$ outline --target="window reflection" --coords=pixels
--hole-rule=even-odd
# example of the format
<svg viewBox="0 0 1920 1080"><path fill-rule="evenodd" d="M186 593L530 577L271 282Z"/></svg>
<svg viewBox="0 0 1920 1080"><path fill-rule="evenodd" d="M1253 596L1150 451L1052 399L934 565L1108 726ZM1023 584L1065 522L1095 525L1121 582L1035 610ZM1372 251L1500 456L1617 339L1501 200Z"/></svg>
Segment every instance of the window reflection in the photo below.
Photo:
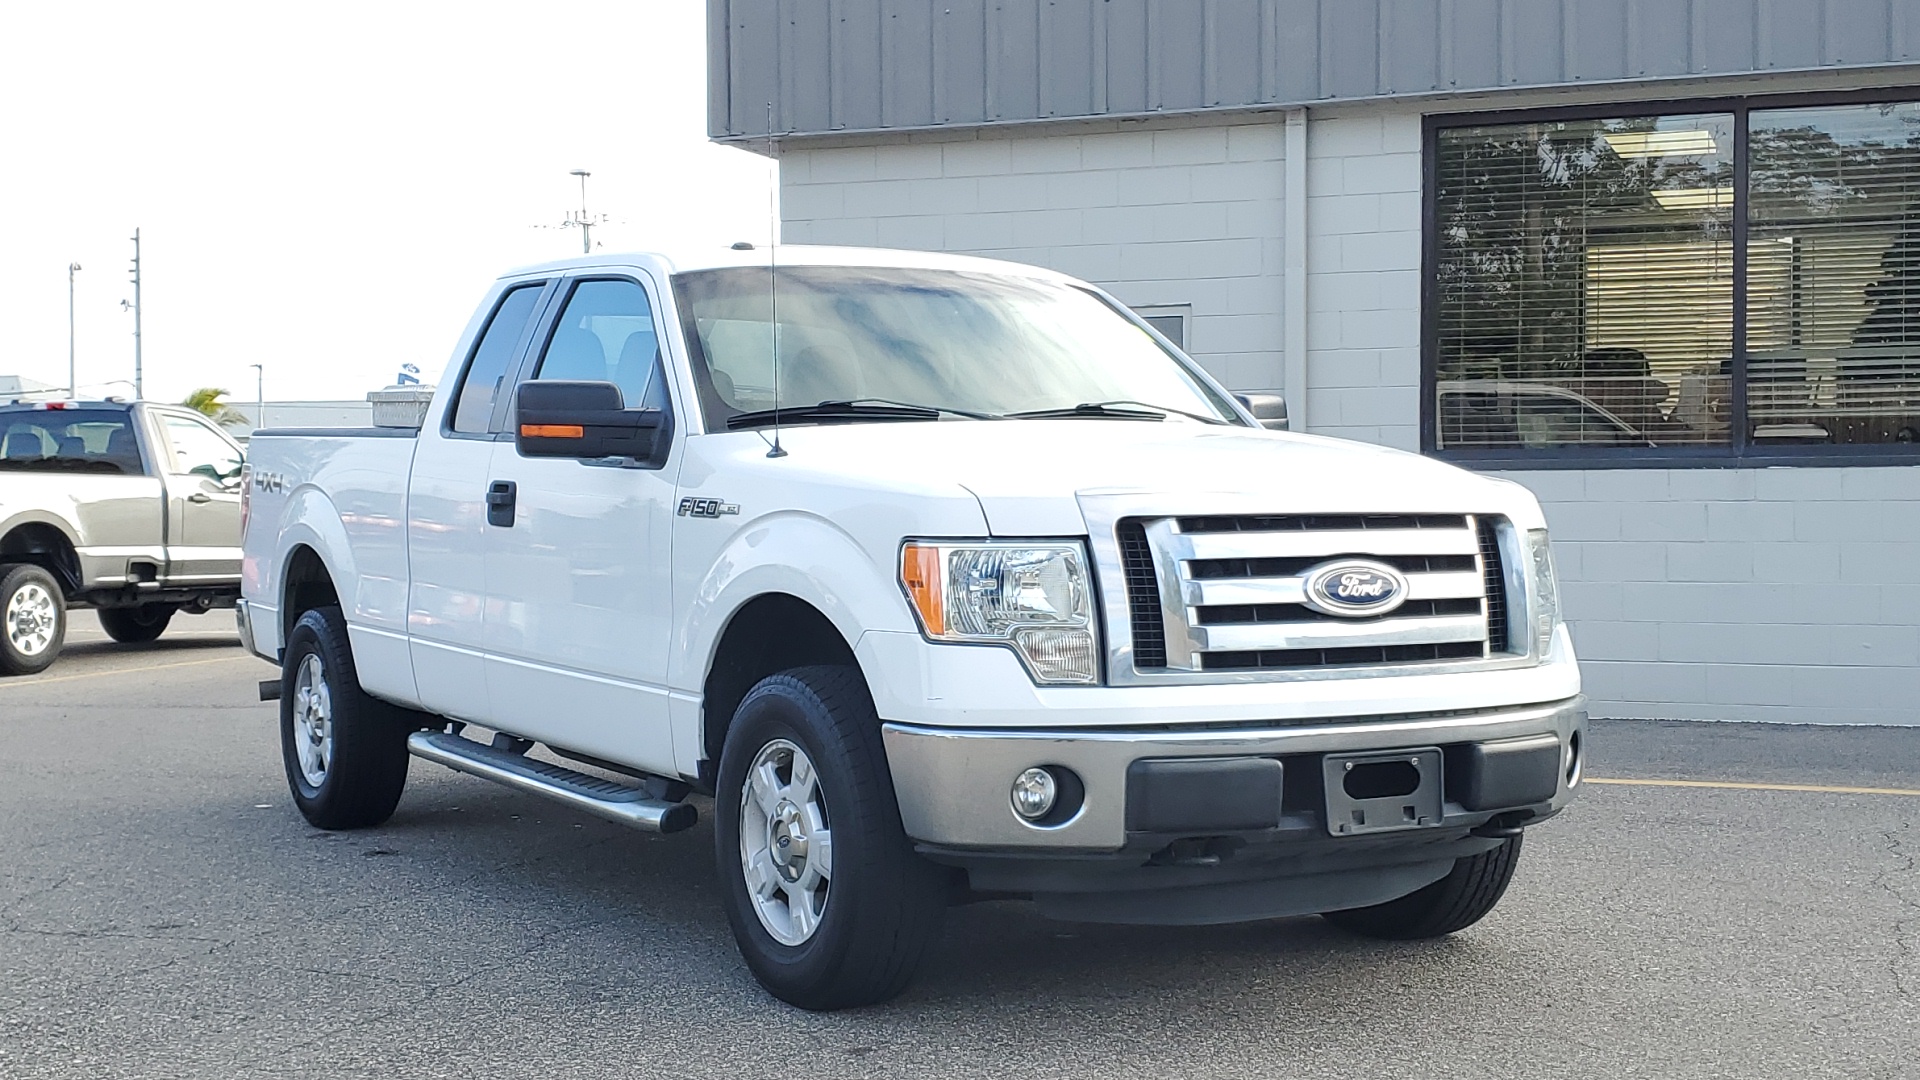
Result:
<svg viewBox="0 0 1920 1080"><path fill-rule="evenodd" d="M1733 116L1725 113L1519 124L1445 130L1439 134L1438 191L1440 447L1476 447L1710 444L1727 442L1733 319L1732 250Z"/></svg>

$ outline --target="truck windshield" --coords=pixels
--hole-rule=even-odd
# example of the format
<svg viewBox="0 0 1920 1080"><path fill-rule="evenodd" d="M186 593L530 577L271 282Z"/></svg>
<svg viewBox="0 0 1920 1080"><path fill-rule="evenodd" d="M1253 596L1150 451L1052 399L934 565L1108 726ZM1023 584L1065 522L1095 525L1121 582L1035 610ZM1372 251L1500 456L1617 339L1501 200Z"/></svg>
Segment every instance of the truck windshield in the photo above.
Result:
<svg viewBox="0 0 1920 1080"><path fill-rule="evenodd" d="M137 475L144 471L129 413L123 410L89 409L25 409L0 411L0 471L79 472Z"/></svg>
<svg viewBox="0 0 1920 1080"><path fill-rule="evenodd" d="M813 408L824 403L874 403L936 410L942 420L1045 414L1053 416L1185 422L1242 423L1231 407L1143 329L1092 293L1066 284L1031 278L967 272L880 267L795 266L778 269L779 406L785 423L836 423L903 419L898 408ZM738 267L678 274L674 280L708 431L742 426L775 406L773 297L767 268Z"/></svg>

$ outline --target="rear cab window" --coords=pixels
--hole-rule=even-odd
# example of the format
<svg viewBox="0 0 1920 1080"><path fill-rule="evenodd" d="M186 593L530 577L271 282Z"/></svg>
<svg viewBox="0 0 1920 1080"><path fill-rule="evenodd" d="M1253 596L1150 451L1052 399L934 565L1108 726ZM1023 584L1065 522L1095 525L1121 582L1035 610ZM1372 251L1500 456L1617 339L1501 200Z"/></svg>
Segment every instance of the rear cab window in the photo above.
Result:
<svg viewBox="0 0 1920 1080"><path fill-rule="evenodd" d="M145 472L130 413L122 409L21 409L0 411L0 471L140 475Z"/></svg>
<svg viewBox="0 0 1920 1080"><path fill-rule="evenodd" d="M547 282L535 282L515 287L507 291L496 306L465 367L446 428L451 434L484 435L491 432L497 396L547 286Z"/></svg>

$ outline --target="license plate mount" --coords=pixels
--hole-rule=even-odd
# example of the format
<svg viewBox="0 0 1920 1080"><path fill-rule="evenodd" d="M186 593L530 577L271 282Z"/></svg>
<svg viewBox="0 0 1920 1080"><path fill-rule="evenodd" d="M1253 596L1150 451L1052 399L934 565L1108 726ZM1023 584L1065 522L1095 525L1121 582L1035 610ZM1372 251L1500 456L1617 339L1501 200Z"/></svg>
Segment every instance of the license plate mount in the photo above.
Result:
<svg viewBox="0 0 1920 1080"><path fill-rule="evenodd" d="M1328 831L1335 837L1437 827L1443 820L1443 755L1437 746L1382 752L1325 755L1323 765Z"/></svg>

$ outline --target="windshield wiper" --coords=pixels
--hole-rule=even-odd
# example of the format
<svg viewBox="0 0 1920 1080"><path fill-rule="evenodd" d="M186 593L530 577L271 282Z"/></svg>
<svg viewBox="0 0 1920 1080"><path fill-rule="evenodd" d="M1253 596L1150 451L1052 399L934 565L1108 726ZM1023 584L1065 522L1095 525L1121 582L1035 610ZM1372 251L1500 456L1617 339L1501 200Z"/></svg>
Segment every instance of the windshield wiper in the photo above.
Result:
<svg viewBox="0 0 1920 1080"><path fill-rule="evenodd" d="M726 420L729 431L772 425L776 423L820 423L874 421L909 421L937 419L943 410L931 407L840 401L825 401L809 406L793 406L744 412L735 415Z"/></svg>
<svg viewBox="0 0 1920 1080"><path fill-rule="evenodd" d="M855 406L878 405L893 406L906 409L934 410L941 414L951 415L980 420L999 420L1007 418L1001 415L989 412L962 409L944 406L926 405L873 397L855 399L824 401L819 404L830 406Z"/></svg>
<svg viewBox="0 0 1920 1080"><path fill-rule="evenodd" d="M1042 419L1083 417L1101 419L1147 420L1164 420L1167 414L1172 413L1204 423L1225 424L1224 420L1161 405L1131 400L1110 400L1106 401L1081 403L1072 407L1023 411L1007 414L1012 417L1026 419Z"/></svg>

